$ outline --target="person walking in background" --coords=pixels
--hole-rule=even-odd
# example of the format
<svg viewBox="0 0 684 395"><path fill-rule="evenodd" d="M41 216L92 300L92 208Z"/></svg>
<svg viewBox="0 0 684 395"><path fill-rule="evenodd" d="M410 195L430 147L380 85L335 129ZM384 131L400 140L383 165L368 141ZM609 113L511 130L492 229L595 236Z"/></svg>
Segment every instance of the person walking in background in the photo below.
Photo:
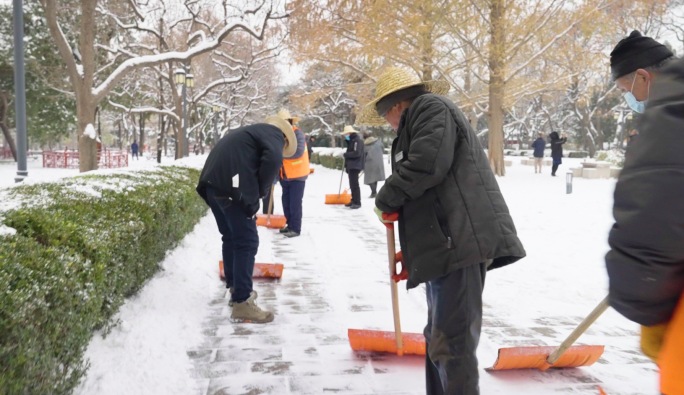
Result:
<svg viewBox="0 0 684 395"><path fill-rule="evenodd" d="M311 161L313 154L313 146L315 142L315 137L313 136L305 135L306 139L307 148L309 159L309 161Z"/></svg>
<svg viewBox="0 0 684 395"><path fill-rule="evenodd" d="M136 140L134 140L134 141L131 145L131 150L132 158L139 159L139 147Z"/></svg>
<svg viewBox="0 0 684 395"><path fill-rule="evenodd" d="M567 140L564 134L561 138L557 132L551 132L549 136L550 140L551 149L552 165L552 171L551 175L555 177L556 176L556 172L560 164L562 164L563 150L563 145Z"/></svg>
<svg viewBox="0 0 684 395"><path fill-rule="evenodd" d="M421 81L416 74L404 69L393 67L385 71L378 79L374 99L364 107L357 123L379 126L388 123L398 134L392 144L392 173L378 192L375 201L376 213L381 221L388 222L398 217L400 243L403 256L402 264L407 272L407 290L426 283L427 309L427 325L424 331L426 342L426 387L428 395L479 395L479 373L476 352L482 325L482 296L486 270L508 265L524 257L525 252L516 234L515 227L486 156L474 131L462 112L445 95L450 88L446 81Z"/></svg>
<svg viewBox="0 0 684 395"><path fill-rule="evenodd" d="M257 294L253 290L252 276L259 240L256 224L255 215L259 208L259 199L270 189L282 163L283 156L291 156L297 151L297 142L291 124L279 117L274 115L266 118L265 122L236 129L225 135L210 152L200 175L200 180L196 189L198 193L210 207L222 236L222 253L226 283L231 295L229 304L232 308L231 319L237 322L268 323L274 319L273 313L260 309L256 303Z"/></svg>
<svg viewBox="0 0 684 395"><path fill-rule="evenodd" d="M351 202L345 206L353 209L357 209L361 207L360 189L359 182L359 176L364 167L364 143L359 134L351 125L346 125L341 133L344 137L347 144L347 150L344 154L344 162L345 170L348 175L352 198Z"/></svg>
<svg viewBox="0 0 684 395"><path fill-rule="evenodd" d="M538 137L535 140L531 145L534 151L533 154L534 160L535 174L537 173L541 174L545 147L546 143L543 137L543 133L538 133Z"/></svg>
<svg viewBox="0 0 684 395"><path fill-rule="evenodd" d="M376 197L377 191L377 182L385 180L385 174L383 157L384 149L382 141L368 133L364 134L364 148L365 152L364 169L364 184L369 185L371 192L370 198Z"/></svg>
<svg viewBox="0 0 684 395"><path fill-rule="evenodd" d="M300 118L291 116L289 110L282 109L278 112L278 116L289 123L293 128L297 142L297 150L292 156L286 157L283 161L280 173L280 181L282 189L282 203L285 216L288 224L280 230L281 234L289 238L299 236L301 233L303 209L302 204L306 180L310 172L309 157L304 134L296 125Z"/></svg>

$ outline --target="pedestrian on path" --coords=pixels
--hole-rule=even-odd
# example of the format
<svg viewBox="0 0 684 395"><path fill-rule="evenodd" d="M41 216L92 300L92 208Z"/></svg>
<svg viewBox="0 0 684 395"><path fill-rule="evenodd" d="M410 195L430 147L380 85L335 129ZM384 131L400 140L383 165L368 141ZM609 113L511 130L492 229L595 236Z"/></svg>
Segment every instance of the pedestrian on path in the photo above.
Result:
<svg viewBox="0 0 684 395"><path fill-rule="evenodd" d="M132 158L139 159L139 147L136 141L134 139L134 141L131 145L131 150Z"/></svg>
<svg viewBox="0 0 684 395"><path fill-rule="evenodd" d="M252 276L259 240L256 225L255 215L259 208L259 199L270 189L282 163L283 156L291 157L297 149L297 143L291 124L275 115L266 118L265 122L238 128L225 135L210 152L201 173L197 191L210 207L222 236L222 252L226 285L232 295L229 303L232 307L231 319L238 322L268 323L274 319L273 313L260 309L256 303L257 294L253 290Z"/></svg>
<svg viewBox="0 0 684 395"><path fill-rule="evenodd" d="M286 227L280 229L280 233L289 238L296 237L301 234L303 207L303 198L306 180L310 171L309 158L306 141L304 134L296 125L300 118L291 116L289 111L285 109L281 109L277 115L290 124L294 131L297 142L297 149L294 154L284 159L282 165L280 172L280 181L282 189L282 204L287 223Z"/></svg>
<svg viewBox="0 0 684 395"><path fill-rule="evenodd" d="M534 151L533 154L534 160L535 174L540 173L541 175L545 146L546 148L546 143L543 137L543 133L538 133L538 137L531 145Z"/></svg>
<svg viewBox="0 0 684 395"><path fill-rule="evenodd" d="M371 192L370 198L376 197L377 191L377 182L385 180L385 174L383 158L384 150L382 141L368 133L364 134L364 148L365 152L364 171L364 184L369 185Z"/></svg>
<svg viewBox="0 0 684 395"><path fill-rule="evenodd" d="M398 134L392 145L392 173L379 191L375 200L377 215L386 223L387 213L398 213L399 239L408 275L407 290L425 282L428 311L428 323L424 331L426 342L426 378L427 394L479 394L479 374L476 353L482 322L482 295L486 270L508 265L525 256L525 252L516 234L515 227L486 156L473 129L461 111L445 95L450 88L446 81L421 81L414 73L394 67L385 71L378 79L374 99L364 107L359 118L359 124L378 125L389 123Z"/></svg>
<svg viewBox="0 0 684 395"><path fill-rule="evenodd" d="M565 144L567 140L566 136L564 134L561 136L556 132L551 132L549 136L551 149L552 165L552 171L551 175L555 177L558 167L562 164L563 150L563 144Z"/></svg>
<svg viewBox="0 0 684 395"><path fill-rule="evenodd" d="M351 125L346 125L341 133L344 137L347 144L347 150L344 154L344 162L345 170L348 175L352 198L351 202L345 206L353 209L357 209L361 207L360 189L359 182L359 176L364 167L364 143L359 134Z"/></svg>
<svg viewBox="0 0 684 395"><path fill-rule="evenodd" d="M684 60L676 60L665 67L649 90L648 103L638 125L639 135L637 143L630 146L615 188L613 213L615 221L608 238L610 249L605 258L609 281L609 304L627 318L641 325L641 345L643 352L657 363L660 369L660 393L667 395L684 394L684 282L684 155L684 134Z"/></svg>

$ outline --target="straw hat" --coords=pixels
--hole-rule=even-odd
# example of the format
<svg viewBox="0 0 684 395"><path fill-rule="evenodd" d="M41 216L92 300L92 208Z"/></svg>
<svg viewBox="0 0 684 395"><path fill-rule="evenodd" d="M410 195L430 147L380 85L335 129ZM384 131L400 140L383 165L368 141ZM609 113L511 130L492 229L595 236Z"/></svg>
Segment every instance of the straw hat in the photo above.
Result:
<svg viewBox="0 0 684 395"><path fill-rule="evenodd" d="M435 94L444 95L449 91L450 87L449 83L444 80L438 80L422 81L412 72L402 68L396 67L390 67L383 72L379 78L377 83L373 100L364 106L357 120L357 124L374 125L382 125L386 124L386 120L378 115L376 108L378 101L390 94L414 86L423 85L427 91Z"/></svg>
<svg viewBox="0 0 684 395"><path fill-rule="evenodd" d="M297 146L297 142L292 126L284 119L277 115L272 115L265 118L265 123L275 126L281 130L285 137L285 144L283 148L283 157L291 157L296 152Z"/></svg>
<svg viewBox="0 0 684 395"><path fill-rule="evenodd" d="M299 122L300 118L296 116L292 116L288 110L284 108L282 108L278 111L277 115L283 119L289 121L291 120L293 124L295 124Z"/></svg>
<svg viewBox="0 0 684 395"><path fill-rule="evenodd" d="M355 133L360 133L351 126L353 125L346 125L341 133L341 135L347 135Z"/></svg>

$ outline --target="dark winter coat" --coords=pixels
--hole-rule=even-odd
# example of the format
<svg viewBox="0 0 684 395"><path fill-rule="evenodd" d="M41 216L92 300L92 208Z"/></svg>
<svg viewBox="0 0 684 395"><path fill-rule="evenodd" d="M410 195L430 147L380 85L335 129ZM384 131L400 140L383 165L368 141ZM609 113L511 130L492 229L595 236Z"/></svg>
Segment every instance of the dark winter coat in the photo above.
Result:
<svg viewBox="0 0 684 395"><path fill-rule="evenodd" d="M684 65L684 60L679 60L664 69L652 88L646 110L639 122L639 141L630 147L615 189L613 214L616 221L610 232L608 241L611 249L605 257L610 282L609 287L610 305L627 318L640 324L649 326L669 321L678 299L684 291L684 154Z"/></svg>
<svg viewBox="0 0 684 395"><path fill-rule="evenodd" d="M364 175L364 184L370 184L385 180L385 174L383 156L383 143L376 137L370 137L364 140L365 150Z"/></svg>
<svg viewBox="0 0 684 395"><path fill-rule="evenodd" d="M475 133L461 111L447 98L432 94L425 94L415 99L410 107L403 113L392 149L392 172L378 193L375 203L382 212L399 212L399 232L401 248L409 274L407 288L412 288L423 282L435 279L458 269L492 260L491 269L515 262L526 255L518 236L515 227L488 161Z"/></svg>
<svg viewBox="0 0 684 395"><path fill-rule="evenodd" d="M550 140L551 150L551 157L556 161L560 162L563 155L563 144L568 140L564 137L560 138L557 132L551 132L549 136Z"/></svg>
<svg viewBox="0 0 684 395"><path fill-rule="evenodd" d="M350 139L347 143L347 150L344 154L345 164L345 170L363 170L364 166L364 143L360 136L356 133L350 134Z"/></svg>
<svg viewBox="0 0 684 395"><path fill-rule="evenodd" d="M137 143L135 142L134 141L131 145L131 152L134 154L138 153L139 147Z"/></svg>
<svg viewBox="0 0 684 395"><path fill-rule="evenodd" d="M226 134L209 153L200 176L200 180L196 189L200 196L206 200L206 188L210 186L231 199L241 205L247 215L251 216L255 214L259 207L259 199L269 191L277 175L283 159L282 153L285 140L282 132L275 126L268 124L255 124L233 130Z"/></svg>
<svg viewBox="0 0 684 395"><path fill-rule="evenodd" d="M532 148L534 149L533 156L536 158L543 158L544 156L544 152L546 144L543 138L539 137L532 143Z"/></svg>

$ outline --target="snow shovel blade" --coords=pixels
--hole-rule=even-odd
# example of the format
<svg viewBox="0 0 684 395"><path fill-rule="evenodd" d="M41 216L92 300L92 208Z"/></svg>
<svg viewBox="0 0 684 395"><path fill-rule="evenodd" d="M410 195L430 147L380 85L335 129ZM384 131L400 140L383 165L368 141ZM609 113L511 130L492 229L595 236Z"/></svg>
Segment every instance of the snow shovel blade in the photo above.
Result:
<svg viewBox="0 0 684 395"><path fill-rule="evenodd" d="M263 226L272 229L281 229L285 227L287 221L284 215L277 215L273 214L269 215L261 214L257 214L256 225L259 226Z"/></svg>
<svg viewBox="0 0 684 395"><path fill-rule="evenodd" d="M351 203L352 195L346 191L340 194L326 194L325 197L325 204L347 204Z"/></svg>
<svg viewBox="0 0 684 395"><path fill-rule="evenodd" d="M284 265L280 263L255 263L253 273L253 278L274 278L281 279ZM221 279L224 279L223 261L221 259L219 262L219 274Z"/></svg>
<svg viewBox="0 0 684 395"><path fill-rule="evenodd" d="M352 329L348 329L348 336L351 348L356 351L367 351L374 352L391 353L399 355L409 354L414 355L425 355L426 351L425 340L423 334L417 333L402 333L403 343L402 349L398 351L395 336L395 332L370 330Z"/></svg>
<svg viewBox="0 0 684 395"><path fill-rule="evenodd" d="M558 347L546 346L533 346L504 348L500 349L495 363L492 367L484 369L490 371L516 369L535 369L546 370L550 368L557 368L589 366L598 360L604 351L604 346L593 346L589 345L571 346L609 306L607 295L583 320Z"/></svg>
<svg viewBox="0 0 684 395"><path fill-rule="evenodd" d="M519 347L503 348L499 349L497 360L492 367L485 369L488 371L509 370L516 369L535 369L546 370L550 368L565 368L585 366L589 366L596 362L601 356L604 350L604 346L586 345L579 345L568 348L553 364L549 364L547 360L551 353L557 349L557 347L551 346L539 346Z"/></svg>

